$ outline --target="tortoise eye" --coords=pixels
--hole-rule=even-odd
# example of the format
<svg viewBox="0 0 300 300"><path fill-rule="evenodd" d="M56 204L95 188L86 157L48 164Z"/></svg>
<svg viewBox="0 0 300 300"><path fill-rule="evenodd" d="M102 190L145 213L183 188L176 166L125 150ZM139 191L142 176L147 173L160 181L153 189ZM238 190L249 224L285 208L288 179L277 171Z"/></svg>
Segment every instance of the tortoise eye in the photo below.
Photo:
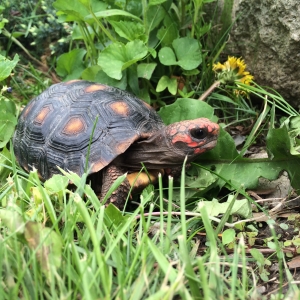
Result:
<svg viewBox="0 0 300 300"><path fill-rule="evenodd" d="M193 128L195 129L191 129L190 132L191 136L196 139L204 139L207 135L207 131L205 129L197 128Z"/></svg>

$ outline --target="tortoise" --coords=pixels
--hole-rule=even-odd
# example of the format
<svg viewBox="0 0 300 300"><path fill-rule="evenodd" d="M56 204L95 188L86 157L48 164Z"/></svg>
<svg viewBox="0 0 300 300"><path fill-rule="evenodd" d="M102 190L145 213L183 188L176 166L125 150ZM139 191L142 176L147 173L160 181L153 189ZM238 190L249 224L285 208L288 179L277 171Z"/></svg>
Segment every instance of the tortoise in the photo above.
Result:
<svg viewBox="0 0 300 300"><path fill-rule="evenodd" d="M41 180L48 180L52 175L61 173L57 166L65 170L74 172L80 176L87 171L90 176L95 176L91 182L96 182L96 186L100 187L99 198L103 198L116 178L123 174L128 173L127 178L111 195L109 201L114 203L119 208L123 207L127 196L136 174L141 168L143 163L154 179L160 169L170 169L182 166L184 160L187 155L187 162L194 160L197 156L211 149L216 146L219 130L219 125L205 118L183 121L166 126L153 108L143 101L125 91L102 84L81 80L73 80L52 85L38 96L30 101L20 115L13 139L13 145L16 158L20 166L28 172L35 167ZM88 163L86 168L87 156Z"/></svg>

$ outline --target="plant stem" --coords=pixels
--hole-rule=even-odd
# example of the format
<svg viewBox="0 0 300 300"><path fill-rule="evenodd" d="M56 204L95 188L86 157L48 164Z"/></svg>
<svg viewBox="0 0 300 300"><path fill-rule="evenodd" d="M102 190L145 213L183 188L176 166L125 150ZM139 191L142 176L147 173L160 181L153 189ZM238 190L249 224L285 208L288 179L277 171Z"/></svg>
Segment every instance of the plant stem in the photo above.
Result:
<svg viewBox="0 0 300 300"><path fill-rule="evenodd" d="M214 90L216 88L221 84L221 81L217 80L219 81L215 81L201 96L197 99L201 101L202 101L206 99Z"/></svg>
<svg viewBox="0 0 300 300"><path fill-rule="evenodd" d="M4 28L2 30L3 35L9 38L18 46L24 51L29 58L39 65L42 65L40 66L45 67L45 65L40 61L33 57L25 47L14 37Z"/></svg>

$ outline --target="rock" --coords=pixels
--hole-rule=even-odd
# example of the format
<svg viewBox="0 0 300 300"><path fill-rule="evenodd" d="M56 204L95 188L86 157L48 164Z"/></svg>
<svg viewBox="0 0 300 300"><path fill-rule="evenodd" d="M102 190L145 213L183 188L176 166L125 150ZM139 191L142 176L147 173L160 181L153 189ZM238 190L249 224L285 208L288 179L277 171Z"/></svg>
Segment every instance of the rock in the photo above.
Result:
<svg viewBox="0 0 300 300"><path fill-rule="evenodd" d="M299 0L257 0L253 1L245 0L234 1L233 10L233 18L238 17L237 21L231 32L227 50L228 54L237 56L243 58L252 74L255 76L255 80L259 85L268 86L274 89L278 92L291 104L296 107L300 107L300 7Z"/></svg>

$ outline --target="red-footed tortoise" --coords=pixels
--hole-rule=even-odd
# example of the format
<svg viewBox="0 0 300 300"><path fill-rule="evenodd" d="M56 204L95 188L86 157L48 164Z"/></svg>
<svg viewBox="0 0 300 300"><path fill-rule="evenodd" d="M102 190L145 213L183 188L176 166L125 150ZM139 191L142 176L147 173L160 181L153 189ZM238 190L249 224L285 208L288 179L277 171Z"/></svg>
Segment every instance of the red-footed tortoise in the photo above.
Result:
<svg viewBox="0 0 300 300"><path fill-rule="evenodd" d="M33 100L25 107L20 116L13 140L15 155L20 166L29 172L32 168L36 168L41 179L46 180L54 174L60 173L57 166L65 170L74 172L81 176L85 172L86 160L88 154L88 173L96 177L101 188L101 198L105 195L115 179L126 172L133 173L140 170L142 162L149 171L181 166L186 156L189 163L199 155L215 147L219 131L219 126L205 118L179 122L166 126L154 109L141 100L126 92L119 89L101 84L78 80L74 80L53 85ZM123 183L111 196L109 200L119 207L123 206L133 180L129 175Z"/></svg>

